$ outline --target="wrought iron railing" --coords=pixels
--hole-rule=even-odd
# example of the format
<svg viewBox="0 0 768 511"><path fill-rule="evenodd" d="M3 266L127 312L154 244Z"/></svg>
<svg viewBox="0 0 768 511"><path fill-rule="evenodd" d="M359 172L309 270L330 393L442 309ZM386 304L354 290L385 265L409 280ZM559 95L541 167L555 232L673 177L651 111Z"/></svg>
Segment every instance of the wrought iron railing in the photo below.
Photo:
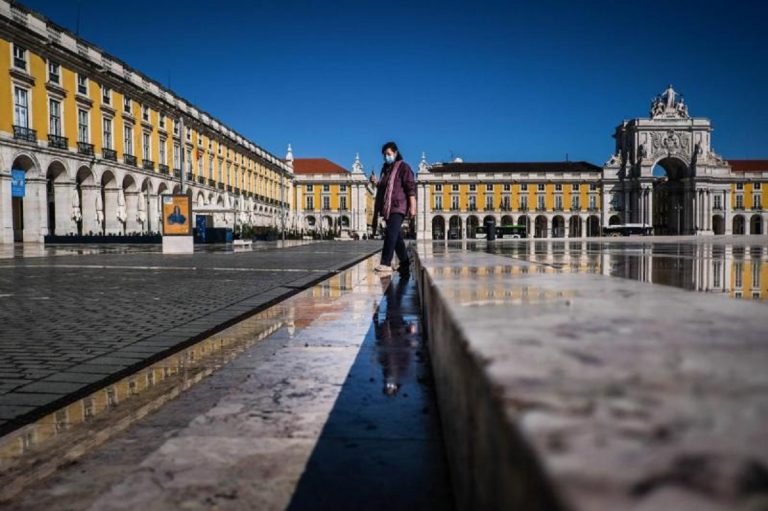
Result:
<svg viewBox="0 0 768 511"><path fill-rule="evenodd" d="M117 161L117 153L115 150L107 148L103 148L102 151L102 155L103 159L113 161Z"/></svg>
<svg viewBox="0 0 768 511"><path fill-rule="evenodd" d="M155 166L154 167L154 163L152 160L144 159L142 161L142 165L143 169L148 170L154 170Z"/></svg>
<svg viewBox="0 0 768 511"><path fill-rule="evenodd" d="M81 154L88 156L93 156L94 154L94 145L86 142L79 142L77 143L78 149L78 153Z"/></svg>
<svg viewBox="0 0 768 511"><path fill-rule="evenodd" d="M35 143L37 138L36 130L26 127L15 125L13 125L13 129L14 139L19 140Z"/></svg>
<svg viewBox="0 0 768 511"><path fill-rule="evenodd" d="M124 163L128 165L135 166L136 166L137 162L137 160L135 156L127 153L124 153L123 158Z"/></svg>
<svg viewBox="0 0 768 511"><path fill-rule="evenodd" d="M48 134L48 146L52 148L67 150L68 148L68 141L67 137L63 137L58 135Z"/></svg>

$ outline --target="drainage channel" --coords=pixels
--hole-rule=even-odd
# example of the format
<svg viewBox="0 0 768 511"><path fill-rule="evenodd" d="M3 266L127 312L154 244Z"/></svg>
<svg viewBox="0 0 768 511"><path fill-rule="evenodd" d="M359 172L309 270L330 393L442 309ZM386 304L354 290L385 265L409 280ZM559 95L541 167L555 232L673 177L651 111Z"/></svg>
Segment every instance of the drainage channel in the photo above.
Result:
<svg viewBox="0 0 768 511"><path fill-rule="evenodd" d="M0 439L0 504L21 510L60 508L65 503L67 509L167 509L190 508L251 509L452 509L453 503L415 285L409 277L378 278L373 274L373 257L255 315Z"/></svg>

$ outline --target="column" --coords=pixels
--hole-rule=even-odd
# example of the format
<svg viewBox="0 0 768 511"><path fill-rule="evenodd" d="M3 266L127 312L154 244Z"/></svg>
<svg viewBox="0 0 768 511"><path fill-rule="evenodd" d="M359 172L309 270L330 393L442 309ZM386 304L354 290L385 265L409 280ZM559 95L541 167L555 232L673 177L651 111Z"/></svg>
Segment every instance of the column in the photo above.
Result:
<svg viewBox="0 0 768 511"><path fill-rule="evenodd" d="M76 233L77 229L76 223L72 217L72 197L75 192L75 183L70 181L53 182L54 192L54 203L55 225L54 231L56 235L66 235L72 233Z"/></svg>
<svg viewBox="0 0 768 511"><path fill-rule="evenodd" d="M46 178L26 178L25 195L23 199L23 241L28 242L43 243L43 236L48 232L47 225L48 221L47 210L47 199Z"/></svg>
<svg viewBox="0 0 768 511"><path fill-rule="evenodd" d="M138 191L126 191L125 195L127 215L125 229L127 234L142 231L142 226L138 219Z"/></svg>
<svg viewBox="0 0 768 511"><path fill-rule="evenodd" d="M722 199L723 206L724 233L728 235L733 234L733 224L730 212L731 208L730 200L731 194L726 190L722 190L723 200Z"/></svg>
<svg viewBox="0 0 768 511"><path fill-rule="evenodd" d="M104 226L105 234L122 234L122 226L117 217L118 197L118 188L106 188L104 191L104 198L103 202L104 208Z"/></svg>
<svg viewBox="0 0 768 511"><path fill-rule="evenodd" d="M97 195L101 193L99 185L81 185L81 203L82 225L82 235L95 234L103 234L103 227L101 223L97 221L96 209Z"/></svg>
<svg viewBox="0 0 768 511"><path fill-rule="evenodd" d="M9 173L3 172L0 175L0 244L13 244L13 219L11 193L11 177Z"/></svg>

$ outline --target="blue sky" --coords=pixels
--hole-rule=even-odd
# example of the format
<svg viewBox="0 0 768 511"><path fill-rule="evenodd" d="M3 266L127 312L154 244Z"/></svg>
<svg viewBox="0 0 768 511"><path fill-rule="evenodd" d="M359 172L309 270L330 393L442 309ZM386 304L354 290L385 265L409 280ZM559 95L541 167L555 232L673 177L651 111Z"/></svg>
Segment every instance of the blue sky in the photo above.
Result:
<svg viewBox="0 0 768 511"><path fill-rule="evenodd" d="M766 1L655 1L410 2L266 2L239 0L203 1L27 0L24 4L74 31L80 3L80 35L174 90L280 157L290 141L297 157L327 157L349 168L357 151L368 169L380 163L379 148L385 140L397 140L407 160L415 163L423 150L431 162L461 156L466 161L521 161L583 159L601 165L613 152L612 130L625 118L647 115L649 100L671 82L685 97L692 115L714 120L713 148L727 158L768 158L768 9Z"/></svg>

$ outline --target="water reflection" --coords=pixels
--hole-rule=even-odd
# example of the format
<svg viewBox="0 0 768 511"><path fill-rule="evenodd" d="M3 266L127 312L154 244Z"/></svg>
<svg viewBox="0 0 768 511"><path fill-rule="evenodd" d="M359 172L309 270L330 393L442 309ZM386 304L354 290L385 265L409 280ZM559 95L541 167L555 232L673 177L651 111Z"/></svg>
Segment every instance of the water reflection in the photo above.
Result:
<svg viewBox="0 0 768 511"><path fill-rule="evenodd" d="M672 286L688 290L710 293L722 293L734 298L758 300L768 304L768 247L765 243L752 245L710 242L668 243L645 242L638 241L582 241L574 242L542 241L523 241L492 243L467 243L465 249L477 250L548 265L558 271L578 273L592 273L632 279L644 282Z"/></svg>

